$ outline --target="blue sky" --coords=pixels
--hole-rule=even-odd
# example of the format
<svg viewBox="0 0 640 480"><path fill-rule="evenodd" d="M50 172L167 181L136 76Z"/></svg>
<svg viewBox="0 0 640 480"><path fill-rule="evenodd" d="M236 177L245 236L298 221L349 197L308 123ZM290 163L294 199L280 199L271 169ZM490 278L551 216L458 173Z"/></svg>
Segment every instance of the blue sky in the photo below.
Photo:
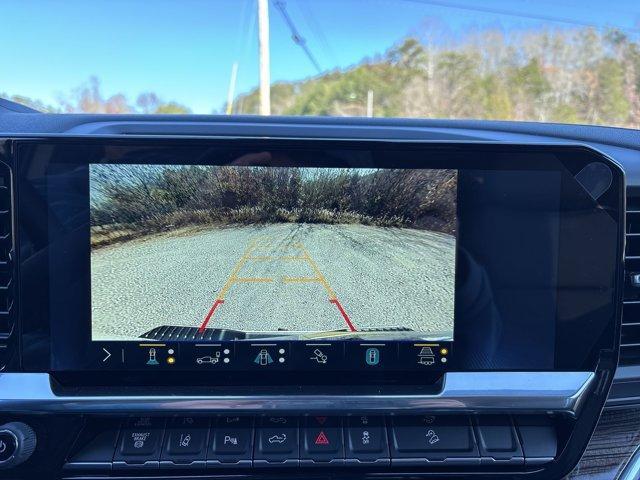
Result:
<svg viewBox="0 0 640 480"><path fill-rule="evenodd" d="M186 105L196 113L210 113L223 107L226 98L232 62L239 62L236 92L245 92L258 84L256 0L0 0L3 27L0 31L0 92L25 95L52 104L93 75L100 79L105 96L122 92L132 101L140 92L153 91L165 100L173 100ZM625 30L636 39L640 37L640 1L631 0L286 0L287 9L323 70L348 67L366 57L381 53L404 36L416 31L426 22L455 37L472 29L496 28L508 31L549 27L568 28L581 25L614 26ZM300 48L292 42L288 28L272 3L270 9L272 81L301 79L317 73Z"/></svg>

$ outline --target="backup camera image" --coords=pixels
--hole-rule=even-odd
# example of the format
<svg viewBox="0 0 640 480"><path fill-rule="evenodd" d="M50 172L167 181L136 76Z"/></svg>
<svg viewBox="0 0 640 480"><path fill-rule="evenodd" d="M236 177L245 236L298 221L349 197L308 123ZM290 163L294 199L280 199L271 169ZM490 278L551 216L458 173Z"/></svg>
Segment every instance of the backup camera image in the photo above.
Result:
<svg viewBox="0 0 640 480"><path fill-rule="evenodd" d="M92 340L134 340L154 338L154 332L188 326L186 338L229 339L402 339L440 341L453 341L455 272L457 171L453 170L413 169L357 169L223 166L129 165L91 164L90 173Z"/></svg>

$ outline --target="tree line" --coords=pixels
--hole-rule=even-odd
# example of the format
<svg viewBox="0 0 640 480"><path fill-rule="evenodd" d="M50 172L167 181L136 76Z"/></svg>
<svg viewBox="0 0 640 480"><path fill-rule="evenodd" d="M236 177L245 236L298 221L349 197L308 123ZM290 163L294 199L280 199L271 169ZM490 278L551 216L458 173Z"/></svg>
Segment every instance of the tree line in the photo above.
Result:
<svg viewBox="0 0 640 480"><path fill-rule="evenodd" d="M481 30L452 40L435 22L426 22L413 36L403 39L384 53L364 60L350 68L333 70L312 78L276 83L271 86L272 114L280 115L366 116L368 91L373 92L373 115L379 117L444 118L531 121L605 125L640 128L640 44L625 33L615 30L604 31L591 28L503 31ZM42 111L57 113L191 113L188 107L174 101L166 101L151 91L142 93L132 101L121 93L105 96L96 77L92 78L66 95L61 95L54 106L22 95L2 96ZM234 99L233 114L258 114L259 97L257 88Z"/></svg>
<svg viewBox="0 0 640 480"><path fill-rule="evenodd" d="M147 165L100 165L91 167L91 224L94 243L106 243L163 231L174 230L181 227L294 222L299 223L356 224L427 229L451 234L455 234L456 190L456 172L448 170L377 170L305 169L286 167L179 166L167 167Z"/></svg>
<svg viewBox="0 0 640 480"><path fill-rule="evenodd" d="M640 45L621 32L614 30L603 32L591 28L513 32L508 35L500 31L480 31L453 42L444 40L432 25L426 25L417 35L405 39L380 56L368 59L346 70L338 70L300 81L276 83L271 90L272 114L288 115L366 116L367 94L371 90L374 96L373 116L386 117L433 118L462 118L596 124L640 128ZM258 91L254 90L236 99L235 113L258 113Z"/></svg>
<svg viewBox="0 0 640 480"><path fill-rule="evenodd" d="M192 111L187 107L175 101L165 101L153 92L145 92L138 95L133 103L121 92L107 97L102 93L100 81L97 77L93 76L84 83L65 95L59 95L57 104L53 105L22 95L8 95L0 92L0 98L5 98L42 112L51 113L90 113L123 114L137 113L148 114L188 114Z"/></svg>

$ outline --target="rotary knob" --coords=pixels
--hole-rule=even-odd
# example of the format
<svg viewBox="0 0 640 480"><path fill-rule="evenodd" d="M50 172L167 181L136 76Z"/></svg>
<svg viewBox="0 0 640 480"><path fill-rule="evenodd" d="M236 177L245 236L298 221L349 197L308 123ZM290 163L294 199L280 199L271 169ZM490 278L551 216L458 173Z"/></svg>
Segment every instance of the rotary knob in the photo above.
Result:
<svg viewBox="0 0 640 480"><path fill-rule="evenodd" d="M36 447L36 435L33 429L27 424L20 422L11 422L0 426L0 470L17 466L25 462L33 453Z"/></svg>

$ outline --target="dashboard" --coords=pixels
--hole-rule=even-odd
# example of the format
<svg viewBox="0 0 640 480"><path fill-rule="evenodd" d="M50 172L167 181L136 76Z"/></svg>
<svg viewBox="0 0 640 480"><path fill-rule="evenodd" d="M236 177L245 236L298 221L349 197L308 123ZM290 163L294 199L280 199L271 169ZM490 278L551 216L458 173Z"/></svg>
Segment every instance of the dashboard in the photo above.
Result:
<svg viewBox="0 0 640 480"><path fill-rule="evenodd" d="M614 475L634 463L640 399L633 309L639 300L634 269L634 184L639 178L633 134L586 126L572 136L571 127L504 124L500 122L423 122L340 120L43 115L0 113L2 276L0 329L0 478L126 478L413 477L515 477L554 478ZM625 454L609 464L601 458L622 434ZM22 126L29 116L37 119L28 130Z"/></svg>

